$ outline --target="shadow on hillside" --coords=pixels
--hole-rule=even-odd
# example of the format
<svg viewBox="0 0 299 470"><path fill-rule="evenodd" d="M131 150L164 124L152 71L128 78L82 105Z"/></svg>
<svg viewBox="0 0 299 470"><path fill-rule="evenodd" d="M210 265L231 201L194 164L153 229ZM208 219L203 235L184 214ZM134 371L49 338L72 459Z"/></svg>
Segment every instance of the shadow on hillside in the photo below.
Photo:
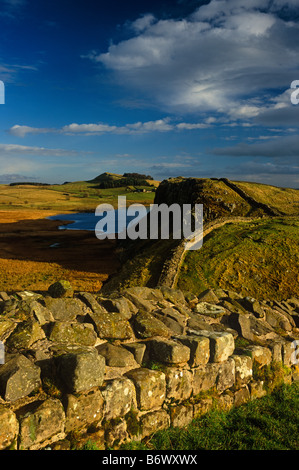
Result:
<svg viewBox="0 0 299 470"><path fill-rule="evenodd" d="M93 231L65 230L59 230L57 227L62 225L62 221L56 221L45 219L36 219L34 220L22 220L12 223L0 223L0 259L41 262L46 263L56 263L66 269L101 274L110 274L114 272L118 269L119 262L115 252L115 240L105 240L101 241L97 239Z"/></svg>

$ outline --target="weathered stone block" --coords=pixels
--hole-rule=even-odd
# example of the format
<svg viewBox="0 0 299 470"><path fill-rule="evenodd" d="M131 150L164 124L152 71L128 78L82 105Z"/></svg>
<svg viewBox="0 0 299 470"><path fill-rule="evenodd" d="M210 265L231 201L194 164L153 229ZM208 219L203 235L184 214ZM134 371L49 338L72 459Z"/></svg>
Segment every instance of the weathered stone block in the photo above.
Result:
<svg viewBox="0 0 299 470"><path fill-rule="evenodd" d="M44 306L38 301L37 300L33 300L30 304L31 312L36 319L40 325L46 325L46 324L54 321L54 318L50 310Z"/></svg>
<svg viewBox="0 0 299 470"><path fill-rule="evenodd" d="M191 367L196 367L200 365L208 363L210 355L210 346L208 337L202 337L194 335L192 336L179 336L175 338L178 340L190 349L190 358L188 362Z"/></svg>
<svg viewBox="0 0 299 470"><path fill-rule="evenodd" d="M96 424L100 422L103 416L103 405L104 401L101 393L98 389L91 392L74 396L70 394L66 397L65 413L66 413L65 429L66 433L88 428L92 424Z"/></svg>
<svg viewBox="0 0 299 470"><path fill-rule="evenodd" d="M134 368L138 366L133 355L130 351L125 348L121 346L114 345L109 343L105 343L96 347L99 354L105 358L106 365L110 367L129 367Z"/></svg>
<svg viewBox="0 0 299 470"><path fill-rule="evenodd" d="M201 366L197 368L192 369L193 377L193 395L197 395L202 391L206 391L217 385L216 384L216 381L219 369L219 364L213 363L209 363L204 366Z"/></svg>
<svg viewBox="0 0 299 470"><path fill-rule="evenodd" d="M73 297L73 289L69 281L65 280L61 280L56 282L49 286L48 291L49 295L50 295L54 298L58 298Z"/></svg>
<svg viewBox="0 0 299 470"><path fill-rule="evenodd" d="M250 341L254 340L254 336L251 330L251 328L250 315L248 314L238 313L232 312L230 316L229 317L229 323L232 328L236 329L236 330L240 336Z"/></svg>
<svg viewBox="0 0 299 470"><path fill-rule="evenodd" d="M87 316L93 324L99 338L108 339L115 339L124 340L134 338L134 333L129 322L123 318L120 313L112 312L106 312L100 309L95 312L91 311Z"/></svg>
<svg viewBox="0 0 299 470"><path fill-rule="evenodd" d="M282 344L282 354L283 364L287 366L291 366L293 364L295 356L299 357L298 356L298 352L296 356L295 352L295 350L299 346L295 347L292 341L284 341Z"/></svg>
<svg viewBox="0 0 299 470"><path fill-rule="evenodd" d="M186 302L184 294L180 290L171 288L166 286L161 286L160 289L165 299L174 304L175 305L180 305L185 306Z"/></svg>
<svg viewBox="0 0 299 470"><path fill-rule="evenodd" d="M65 423L65 415L62 404L58 399L48 399L42 403L35 406L36 407L19 418L20 425L19 440L19 450L35 450L65 437L64 429Z"/></svg>
<svg viewBox="0 0 299 470"><path fill-rule="evenodd" d="M121 417L125 415L132 409L136 409L137 405L136 398L136 392L135 387L132 381L125 377L120 377L122 378L112 380L107 382L105 386L101 389L104 400L104 418L108 421L115 418Z"/></svg>
<svg viewBox="0 0 299 470"><path fill-rule="evenodd" d="M105 361L104 357L99 355L96 349L89 348L91 349L79 349L76 351L61 355L56 358L58 376L63 383L66 389L69 393L86 391L94 387L102 386L105 370Z"/></svg>
<svg viewBox="0 0 299 470"><path fill-rule="evenodd" d="M284 314L278 311L273 309L267 308L266 311L266 321L274 328L280 328L286 331L290 331L292 330L292 326L286 314Z"/></svg>
<svg viewBox="0 0 299 470"><path fill-rule="evenodd" d="M127 425L125 420L117 420L117 422L108 422L105 426L105 443L108 448L112 448L113 446L117 446L117 447L123 444L129 440L129 435L127 429Z"/></svg>
<svg viewBox="0 0 299 470"><path fill-rule="evenodd" d="M143 368L140 368L127 372L126 375L129 379L133 381L136 389L137 405L140 410L149 410L161 407L165 399L166 395L166 380L165 375L162 371L151 370Z"/></svg>
<svg viewBox="0 0 299 470"><path fill-rule="evenodd" d="M209 316L213 318L218 318L223 316L226 312L225 308L221 307L220 305L216 305L206 302L200 302L195 306L195 311L200 314Z"/></svg>
<svg viewBox="0 0 299 470"><path fill-rule="evenodd" d="M0 318L0 341L4 341L13 331L16 328L17 324L14 320L7 318Z"/></svg>
<svg viewBox="0 0 299 470"><path fill-rule="evenodd" d="M250 396L252 400L258 398L260 398L266 395L267 393L264 381L260 380L258 381L251 381L249 385L250 392Z"/></svg>
<svg viewBox="0 0 299 470"><path fill-rule="evenodd" d="M166 398L170 400L172 399L180 401L187 400L191 395L193 388L193 379L192 372L188 370L171 367L168 367L164 372L166 376Z"/></svg>
<svg viewBox="0 0 299 470"><path fill-rule="evenodd" d="M273 362L283 362L282 349L282 340L278 339L279 340L275 340L268 343L268 346L271 351L272 355L272 358Z"/></svg>
<svg viewBox="0 0 299 470"><path fill-rule="evenodd" d="M154 310L155 307L151 301L147 300L143 297L142 296L138 296L130 291L130 289L125 289L127 290L123 291L123 295L129 299L135 306L139 310L141 310L149 313Z"/></svg>
<svg viewBox="0 0 299 470"><path fill-rule="evenodd" d="M190 349L178 341L166 339L160 339L156 339L150 340L148 344L150 349L150 355L152 359L166 364L183 364L189 361L190 357Z"/></svg>
<svg viewBox="0 0 299 470"><path fill-rule="evenodd" d="M170 420L169 416L165 410L160 410L158 411L154 411L141 416L139 424L139 431L138 438L141 439L151 435L156 432L161 430L166 429L170 426Z"/></svg>
<svg viewBox="0 0 299 470"><path fill-rule="evenodd" d="M40 325L36 321L32 320L30 320L19 323L14 330L10 335L6 341L6 345L8 350L12 352L16 352L16 351L29 348L37 341L45 338L45 334Z"/></svg>
<svg viewBox="0 0 299 470"><path fill-rule="evenodd" d="M159 313L155 313L155 318L156 318L165 324L167 328L172 331L172 334L179 335L184 333L185 329L185 328L181 323L174 319L168 316L162 315Z"/></svg>
<svg viewBox="0 0 299 470"><path fill-rule="evenodd" d="M213 304L218 303L219 301L218 297L215 292L215 291L211 289L207 289L199 294L197 297L199 302L209 302Z"/></svg>
<svg viewBox="0 0 299 470"><path fill-rule="evenodd" d="M193 418L193 405L191 404L179 404L181 405L172 406L169 408L169 412L171 425L172 427L176 427L183 428L190 424Z"/></svg>
<svg viewBox="0 0 299 470"><path fill-rule="evenodd" d="M253 362L254 362L260 367L265 366L263 365L268 365L271 363L272 357L271 351L268 348L256 345L252 345L245 348L246 351L251 355Z"/></svg>
<svg viewBox="0 0 299 470"><path fill-rule="evenodd" d="M210 362L223 362L227 360L229 356L233 354L235 347L234 338L232 334L224 331L224 332L201 331L197 333L200 336L204 336L210 339Z"/></svg>
<svg viewBox="0 0 299 470"><path fill-rule="evenodd" d="M247 384L240 389L235 392L234 397L234 406L236 406L236 407L248 402L250 399L250 394Z"/></svg>
<svg viewBox="0 0 299 470"><path fill-rule="evenodd" d="M0 393L4 400L12 402L24 397L28 395L35 390L41 385L40 372L40 368L31 361L21 354L18 354L8 359L6 363L0 366Z"/></svg>
<svg viewBox="0 0 299 470"><path fill-rule="evenodd" d="M84 314L84 306L83 302L79 299L73 298L57 298L45 297L44 301L45 307L49 310L56 321L75 321L76 317Z"/></svg>
<svg viewBox="0 0 299 470"><path fill-rule="evenodd" d="M0 451L8 448L11 446L15 445L19 430L19 424L15 413L11 410L0 404Z"/></svg>
<svg viewBox="0 0 299 470"><path fill-rule="evenodd" d="M172 333L170 329L161 321L149 313L144 311L141 311L135 316L134 321L134 330L136 334L139 338L151 338L157 336L168 338L170 337Z"/></svg>
<svg viewBox="0 0 299 470"><path fill-rule="evenodd" d="M233 359L229 358L228 360L219 364L218 374L216 380L216 385L217 391L222 392L227 389L233 386L235 382L235 363Z"/></svg>
<svg viewBox="0 0 299 470"><path fill-rule="evenodd" d="M132 316L132 315L137 313L138 311L137 307L128 299L124 297L119 297L121 298L115 298L110 299L110 298L101 299L99 300L100 304L104 306L105 309L109 312L118 312L124 318L122 319L129 320Z"/></svg>
<svg viewBox="0 0 299 470"><path fill-rule="evenodd" d="M60 322L55 322L52 326L49 338L51 341L55 341L61 343L73 344L77 344L85 346L94 346L97 340L97 336L92 325L87 323L85 324L76 322L72 322L58 321Z"/></svg>
<svg viewBox="0 0 299 470"><path fill-rule="evenodd" d="M248 383L252 377L252 359L250 356L243 354L245 355L233 355L232 357L235 363L235 383L237 388L239 388Z"/></svg>
<svg viewBox="0 0 299 470"><path fill-rule="evenodd" d="M221 393L219 397L217 397L217 409L227 412L228 411L233 407L234 403L234 398L232 394L225 393Z"/></svg>
<svg viewBox="0 0 299 470"><path fill-rule="evenodd" d="M141 365L143 360L146 349L146 345L144 343L140 342L135 342L131 343L124 343L123 345L126 349L132 353L134 357L136 362L140 365Z"/></svg>
<svg viewBox="0 0 299 470"><path fill-rule="evenodd" d="M200 417L212 409L213 405L213 401L212 398L208 397L209 398L201 398L200 400L193 404L193 408L194 418Z"/></svg>

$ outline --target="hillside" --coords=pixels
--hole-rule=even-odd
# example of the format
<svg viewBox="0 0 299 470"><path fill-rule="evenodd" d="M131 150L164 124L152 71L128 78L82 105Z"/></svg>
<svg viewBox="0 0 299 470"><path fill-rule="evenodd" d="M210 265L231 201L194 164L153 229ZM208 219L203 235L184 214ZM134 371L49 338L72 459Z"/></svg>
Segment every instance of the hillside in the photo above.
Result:
<svg viewBox="0 0 299 470"><path fill-rule="evenodd" d="M119 194L126 196L128 205L136 202L146 205L153 203L155 188L159 185L159 181L147 180L146 184L142 185L140 179L137 185L127 185L125 180L121 182L122 186L118 184L107 184L105 188L99 188L99 178L105 180L105 175L109 175L108 180L113 179L122 178L122 175L103 174L91 181L84 181L66 182L62 184L45 185L36 183L26 184L0 185L0 210L18 211L21 210L28 212L35 210L49 210L57 214L60 213L94 211L98 204L105 203L111 203L116 208Z"/></svg>
<svg viewBox="0 0 299 470"><path fill-rule="evenodd" d="M225 179L201 179L180 177L162 181L157 189L154 202L158 204L203 204L204 216L204 239L203 246L200 250L183 253L180 243L176 240L166 240L126 241L119 244L119 252L123 265L121 271L112 277L104 286L104 291L113 288L125 288L135 285L142 285L152 287L159 283L162 270L168 271L171 262L177 257L179 264L173 263L178 274L171 287L178 285L181 289L196 293L209 287L218 285L227 289L240 289L244 294L264 298L271 296L279 299L298 294L299 241L298 236L298 227L299 197L298 190L251 183L232 182Z"/></svg>
<svg viewBox="0 0 299 470"><path fill-rule="evenodd" d="M102 174L87 182L91 183L101 189L113 188L120 187L138 187L142 186L146 190L150 190L151 186L154 189L156 185L152 183L154 182L153 178L149 175L145 175L136 173L124 173L123 175L106 172Z"/></svg>

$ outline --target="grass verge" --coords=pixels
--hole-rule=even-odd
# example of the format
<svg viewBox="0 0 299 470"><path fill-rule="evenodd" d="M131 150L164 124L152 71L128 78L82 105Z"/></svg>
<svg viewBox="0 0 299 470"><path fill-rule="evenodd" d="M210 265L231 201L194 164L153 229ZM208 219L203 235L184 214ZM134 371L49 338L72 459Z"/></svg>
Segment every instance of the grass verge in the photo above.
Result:
<svg viewBox="0 0 299 470"><path fill-rule="evenodd" d="M270 394L243 405L228 412L214 410L199 418L192 421L190 425L184 429L174 428L158 432L145 442L132 442L121 447L121 449L132 450L254 450L299 450L298 435L299 411L299 384L287 385L283 384Z"/></svg>

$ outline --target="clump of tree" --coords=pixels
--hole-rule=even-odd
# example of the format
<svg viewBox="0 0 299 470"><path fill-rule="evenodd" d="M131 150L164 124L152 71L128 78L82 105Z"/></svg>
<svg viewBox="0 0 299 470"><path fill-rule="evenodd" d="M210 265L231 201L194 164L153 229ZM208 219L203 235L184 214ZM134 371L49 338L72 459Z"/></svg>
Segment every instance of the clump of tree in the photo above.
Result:
<svg viewBox="0 0 299 470"><path fill-rule="evenodd" d="M146 180L153 180L153 177L149 175L147 175L136 173L125 173L124 172L123 177L134 178Z"/></svg>
<svg viewBox="0 0 299 470"><path fill-rule="evenodd" d="M49 186L51 185L47 183L31 182L13 182L8 185L10 186L15 186L24 185L28 186L26 185L37 186Z"/></svg>
<svg viewBox="0 0 299 470"><path fill-rule="evenodd" d="M103 189L120 187L129 186L150 186L149 180L153 180L152 176L135 173L124 173L122 177L116 179L108 176L105 180L101 181L98 188Z"/></svg>

